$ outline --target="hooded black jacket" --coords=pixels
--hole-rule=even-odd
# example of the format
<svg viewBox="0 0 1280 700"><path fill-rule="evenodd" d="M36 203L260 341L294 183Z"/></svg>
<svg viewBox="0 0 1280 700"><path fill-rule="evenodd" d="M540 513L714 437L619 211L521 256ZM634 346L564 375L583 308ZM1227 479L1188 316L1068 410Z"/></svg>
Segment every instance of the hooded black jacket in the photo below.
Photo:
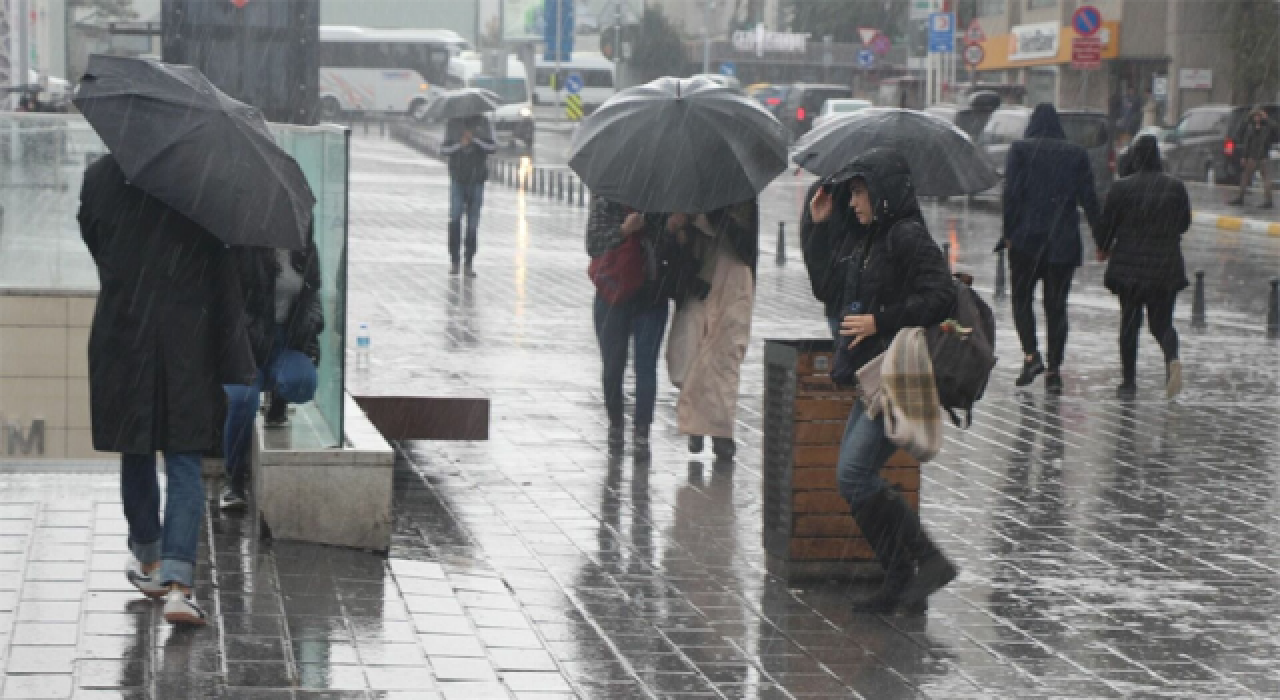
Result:
<svg viewBox="0 0 1280 700"><path fill-rule="evenodd" d="M808 206L822 185L820 180L810 187L805 198L800 227L801 246L814 297L824 303L824 312L828 318L838 316L840 312L845 276L843 265L855 251L854 245L866 232L849 209L849 188L838 188L833 199L833 210L830 220L821 224L813 222Z"/></svg>
<svg viewBox="0 0 1280 700"><path fill-rule="evenodd" d="M1166 293L1183 289L1188 285L1181 248L1181 237L1192 224L1192 212L1186 188L1180 181L1163 173L1156 137L1144 136L1136 140L1130 151L1129 165L1134 173L1114 183L1107 197L1100 226L1093 233L1098 250L1112 253L1104 280L1105 287L1118 294Z"/></svg>
<svg viewBox="0 0 1280 700"><path fill-rule="evenodd" d="M866 182L875 209L875 218L870 226L852 231L854 256L842 266L845 278L841 294L841 315L855 301L860 302L863 309L875 317L877 334L849 350L847 342L838 344L833 378L840 383L852 383L857 370L887 349L900 330L907 327L926 327L943 322L955 305L955 288L944 255L929 233L921 215L910 170L905 160L896 150L880 148L868 151L828 180L839 187L858 177ZM832 225L834 218L815 226L816 235L830 235L835 232L821 229Z"/></svg>

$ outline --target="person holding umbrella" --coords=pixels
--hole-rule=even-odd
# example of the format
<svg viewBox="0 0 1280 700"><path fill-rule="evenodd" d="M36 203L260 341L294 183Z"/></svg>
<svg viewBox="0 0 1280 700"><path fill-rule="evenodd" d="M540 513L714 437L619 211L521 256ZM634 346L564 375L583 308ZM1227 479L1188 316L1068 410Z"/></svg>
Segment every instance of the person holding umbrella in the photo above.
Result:
<svg viewBox="0 0 1280 700"><path fill-rule="evenodd" d="M872 149L826 179L807 207L819 235L833 236L835 202L847 202L862 228L849 231L857 240L853 259L846 264L841 306L844 311L833 377L842 383L856 381L856 372L890 346L897 333L905 327L928 327L945 321L955 302L955 289L945 257L925 226L916 197L912 173L905 158L894 149ZM842 439L837 466L838 489L849 505L855 521L886 572L882 588L871 598L854 603L854 612L887 613L901 608L914 609L958 574L953 564L938 550L903 497L880 476L880 469L898 448L886 435L883 414L871 419L861 401L855 401Z"/></svg>
<svg viewBox="0 0 1280 700"><path fill-rule="evenodd" d="M447 119L445 137L439 153L447 157L451 182L449 232L448 242L451 261L450 275L459 275L461 262L465 260L466 277L476 277L472 262L477 252L479 220L488 173L487 158L496 151L496 141L491 123L485 115L501 105L501 98L491 91L477 88L468 88L444 93L430 104L424 119ZM466 215L465 259L462 238L462 218Z"/></svg>
<svg viewBox="0 0 1280 700"><path fill-rule="evenodd" d="M92 435L96 450L122 453L121 488L132 559L125 576L145 596L165 599L164 618L172 624L205 625L208 617L191 594L205 503L201 474L201 455L215 445L215 419L224 384L251 384L257 371L244 321L245 308L241 284L227 245L302 248L316 201L297 163L275 144L259 111L228 98L195 69L153 61L94 55L74 102L111 151L85 171L78 218L83 239L98 268L100 287L88 348ZM168 481L162 522L155 453L163 453Z"/></svg>

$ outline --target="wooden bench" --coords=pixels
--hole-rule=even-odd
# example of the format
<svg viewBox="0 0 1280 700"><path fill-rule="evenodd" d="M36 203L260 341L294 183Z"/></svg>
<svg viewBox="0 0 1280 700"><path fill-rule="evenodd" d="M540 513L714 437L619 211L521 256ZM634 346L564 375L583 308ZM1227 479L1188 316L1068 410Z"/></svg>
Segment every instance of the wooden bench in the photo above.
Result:
<svg viewBox="0 0 1280 700"><path fill-rule="evenodd" d="M837 489L836 468L840 443L857 392L834 386L829 377L833 349L831 340L768 340L765 347L764 438L764 539L768 571L787 580L875 578L883 572L853 520L848 506ZM919 508L920 465L901 450L890 459L881 474L900 491L914 508Z"/></svg>

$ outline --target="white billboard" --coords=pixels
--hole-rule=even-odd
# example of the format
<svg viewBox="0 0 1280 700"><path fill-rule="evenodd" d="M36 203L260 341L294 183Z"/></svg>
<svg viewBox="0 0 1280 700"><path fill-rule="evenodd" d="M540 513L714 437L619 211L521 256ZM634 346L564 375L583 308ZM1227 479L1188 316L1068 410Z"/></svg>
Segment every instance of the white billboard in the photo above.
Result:
<svg viewBox="0 0 1280 700"><path fill-rule="evenodd" d="M544 39L544 21L543 0L502 0L503 40L526 41L535 41Z"/></svg>

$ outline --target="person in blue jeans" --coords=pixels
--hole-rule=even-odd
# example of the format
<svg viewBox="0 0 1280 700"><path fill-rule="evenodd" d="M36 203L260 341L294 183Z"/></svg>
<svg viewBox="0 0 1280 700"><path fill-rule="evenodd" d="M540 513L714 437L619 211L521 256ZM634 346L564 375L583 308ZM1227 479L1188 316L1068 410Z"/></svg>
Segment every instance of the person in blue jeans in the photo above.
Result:
<svg viewBox="0 0 1280 700"><path fill-rule="evenodd" d="M223 382L249 382L256 369L244 323L244 298L228 249L201 227L129 183L114 157L107 155L85 170L78 218L82 237L98 269L100 289L91 329L88 354L93 446L100 451L121 453L121 497L128 528L128 546L132 556L124 575L145 596L165 600L163 617L171 624L205 625L208 617L192 595L205 502L201 468L202 455L214 446L218 393ZM163 453L167 488L163 506L155 453Z"/></svg>
<svg viewBox="0 0 1280 700"><path fill-rule="evenodd" d="M450 194L449 249L451 260L451 275L459 274L462 257L462 216L466 215L465 261L465 273L467 277L476 277L473 262L478 247L478 226L488 172L487 157L496 151L496 142L490 122L484 115L470 117L450 119L446 126L446 134L440 150L441 154L448 157L448 165L451 182Z"/></svg>
<svg viewBox="0 0 1280 700"><path fill-rule="evenodd" d="M227 413L223 433L223 450L227 480L220 498L222 510L244 510L247 506L246 486L252 430L263 392L268 392L272 399L264 422L267 427L281 427L288 422L288 405L306 403L313 399L317 386L317 367L320 355L319 336L324 328L324 317L319 295L321 283L316 245L311 240L306 251L243 249L237 251L240 276L246 290L246 315L256 360L260 369L251 382L244 384L227 384L223 388L227 397Z"/></svg>

